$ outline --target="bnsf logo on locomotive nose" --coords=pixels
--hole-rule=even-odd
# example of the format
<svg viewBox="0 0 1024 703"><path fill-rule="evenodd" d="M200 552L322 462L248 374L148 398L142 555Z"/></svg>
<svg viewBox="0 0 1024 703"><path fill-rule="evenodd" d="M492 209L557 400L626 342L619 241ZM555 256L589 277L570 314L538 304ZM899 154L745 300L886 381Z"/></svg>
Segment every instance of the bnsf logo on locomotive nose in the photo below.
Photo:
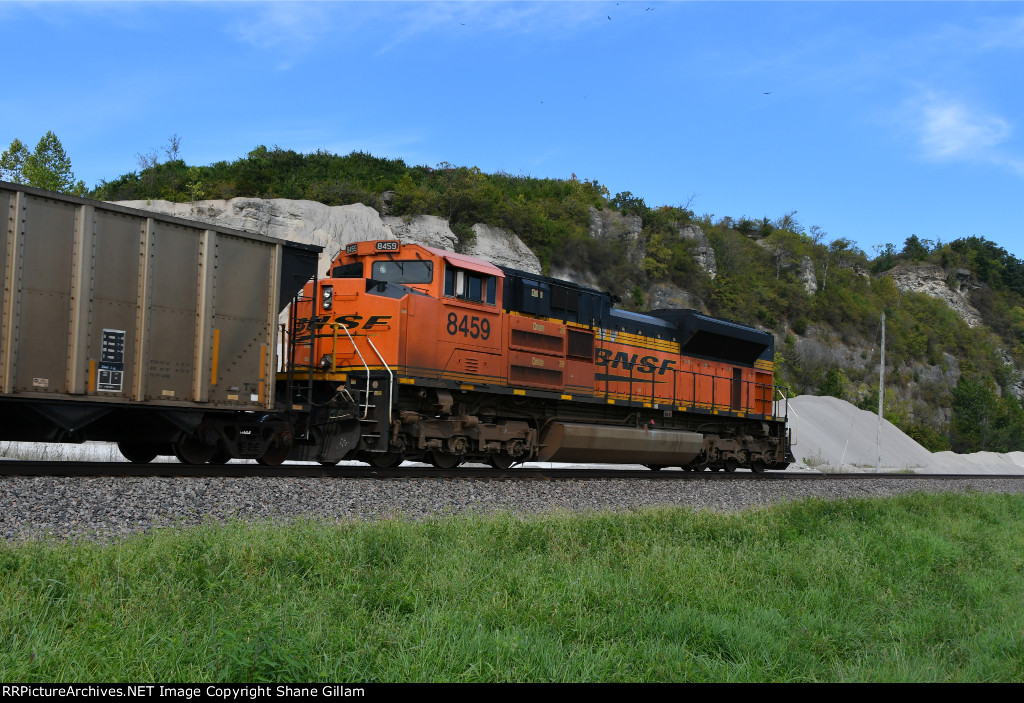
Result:
<svg viewBox="0 0 1024 703"><path fill-rule="evenodd" d="M366 318L357 314L337 316L333 319L329 316L317 316L314 321L316 329L320 330L333 321L349 330L360 329L366 330L381 326L386 327L393 316L389 315L381 316L377 315ZM296 322L295 332L299 333L309 330L312 321L308 319L301 319Z"/></svg>

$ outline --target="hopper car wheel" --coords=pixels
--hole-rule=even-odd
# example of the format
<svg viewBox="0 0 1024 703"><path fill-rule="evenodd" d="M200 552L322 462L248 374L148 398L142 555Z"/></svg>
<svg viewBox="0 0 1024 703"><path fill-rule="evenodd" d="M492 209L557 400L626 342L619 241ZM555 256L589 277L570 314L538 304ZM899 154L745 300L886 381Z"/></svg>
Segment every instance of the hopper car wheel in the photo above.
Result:
<svg viewBox="0 0 1024 703"><path fill-rule="evenodd" d="M645 464L645 465L649 470L654 471L659 471L666 467L662 466L664 465L649 464Z"/></svg>
<svg viewBox="0 0 1024 703"><path fill-rule="evenodd" d="M459 455L436 451L429 452L429 462L436 468L444 470L449 470L459 466L462 462L462 457Z"/></svg>
<svg viewBox="0 0 1024 703"><path fill-rule="evenodd" d="M507 454L491 454L488 458L488 464L494 469L502 471L508 470L515 462L515 458Z"/></svg>
<svg viewBox="0 0 1024 703"><path fill-rule="evenodd" d="M332 460L334 461L326 460L319 460L318 463L323 466L329 467L332 466L336 466L340 460Z"/></svg>
<svg viewBox="0 0 1024 703"><path fill-rule="evenodd" d="M192 437L187 437L180 442L172 444L172 449L174 454L180 462L184 464L195 465L204 464L208 462L216 452L217 448L213 446L205 444Z"/></svg>
<svg viewBox="0 0 1024 703"><path fill-rule="evenodd" d="M391 451L380 453L367 453L365 457L365 461L375 468L384 469L396 468L402 464L404 460L404 456L402 452L398 451Z"/></svg>
<svg viewBox="0 0 1024 703"><path fill-rule="evenodd" d="M231 455L218 449L209 460L209 463L213 464L222 465L230 462L232 458Z"/></svg>
<svg viewBox="0 0 1024 703"><path fill-rule="evenodd" d="M151 445L141 443L127 442L119 442L118 447L119 451L125 459L133 463L150 463L158 454L156 448Z"/></svg>
<svg viewBox="0 0 1024 703"><path fill-rule="evenodd" d="M256 460L258 464L266 466L277 466L283 463L288 457L291 450L291 445L281 442L276 445L272 445L263 455Z"/></svg>

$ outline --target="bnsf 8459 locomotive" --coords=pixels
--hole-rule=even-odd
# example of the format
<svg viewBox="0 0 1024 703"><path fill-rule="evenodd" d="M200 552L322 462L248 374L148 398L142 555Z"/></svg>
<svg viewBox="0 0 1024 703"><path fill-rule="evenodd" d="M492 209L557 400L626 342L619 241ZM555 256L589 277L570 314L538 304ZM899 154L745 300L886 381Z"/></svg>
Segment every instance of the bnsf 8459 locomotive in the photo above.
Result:
<svg viewBox="0 0 1024 703"><path fill-rule="evenodd" d="M278 378L279 398L288 398L296 424L291 457L330 464L355 457L383 469L413 458L447 469L463 462L486 462L499 469L527 460L643 464L651 468L783 470L791 460L783 400L778 403L773 378L773 335L689 310L657 310L644 315L613 309L610 295L570 283L493 265L475 258L418 245L385 240L353 243L334 259L327 277L309 283L292 306L284 371Z"/></svg>
<svg viewBox="0 0 1024 703"><path fill-rule="evenodd" d="M291 243L255 234L0 182L0 439L45 442L116 441L125 457L140 463L171 453L190 465L250 458L271 466L292 458L332 464L350 458L389 468L408 458L449 468L461 462L487 462L498 468L529 460L645 464L651 467L780 469L791 461L784 407L773 385L773 335L689 311L654 311L645 316L613 309L608 294L438 250L391 240L353 243L333 261L327 276L316 281L318 247ZM278 313L288 306L290 322L280 330Z"/></svg>

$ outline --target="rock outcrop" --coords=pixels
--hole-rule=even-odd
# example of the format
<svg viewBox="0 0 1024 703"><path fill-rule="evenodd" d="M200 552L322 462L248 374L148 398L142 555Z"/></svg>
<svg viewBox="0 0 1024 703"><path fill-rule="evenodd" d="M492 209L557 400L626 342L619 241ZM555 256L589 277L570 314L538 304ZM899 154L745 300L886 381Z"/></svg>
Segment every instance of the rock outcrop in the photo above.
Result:
<svg viewBox="0 0 1024 703"><path fill-rule="evenodd" d="M624 215L611 210L600 210L590 206L590 236L597 239L618 239L626 243L629 260L634 265L639 266L645 255L645 249L643 240L640 236L643 224L641 217L633 215Z"/></svg>
<svg viewBox="0 0 1024 703"><path fill-rule="evenodd" d="M900 290L917 292L942 300L962 318L968 326L974 328L983 324L981 313L969 303L969 277L966 272L954 274L955 283L952 289L948 282L949 276L942 267L935 265L907 264L899 264L884 274L891 278Z"/></svg>
<svg viewBox="0 0 1024 703"><path fill-rule="evenodd" d="M377 239L397 239L448 250L458 250L461 244L444 219L432 216L400 217L381 217L376 210L361 204L330 206L307 200L236 198L229 200L211 200L192 203L176 203L159 200L122 201L116 204L248 231L297 242L313 244L324 247L319 270L324 273L334 256L349 243ZM476 224L473 229L475 236L462 251L498 264L540 274L540 262L514 233L499 228Z"/></svg>
<svg viewBox="0 0 1024 703"><path fill-rule="evenodd" d="M694 242L695 246L693 258L696 263L706 272L710 279L714 280L717 275L717 264L714 250L704 232L698 225L689 224L678 228L680 237Z"/></svg>
<svg viewBox="0 0 1024 703"><path fill-rule="evenodd" d="M814 265L810 257L805 255L801 258L799 276L804 288L808 295L814 295L818 289L818 282L816 276Z"/></svg>

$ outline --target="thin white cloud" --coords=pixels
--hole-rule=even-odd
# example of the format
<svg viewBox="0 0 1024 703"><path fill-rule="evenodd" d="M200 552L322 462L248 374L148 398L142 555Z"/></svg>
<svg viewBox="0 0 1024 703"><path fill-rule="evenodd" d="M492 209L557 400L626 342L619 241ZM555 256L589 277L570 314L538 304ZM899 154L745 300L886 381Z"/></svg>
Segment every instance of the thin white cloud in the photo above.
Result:
<svg viewBox="0 0 1024 703"><path fill-rule="evenodd" d="M1012 125L1003 117L988 113L963 101L942 97L930 92L916 102L914 122L918 131L919 143L926 158L939 161L956 161L992 164L1010 169L1024 176L1024 161L1008 152L1005 147L1012 135Z"/></svg>
<svg viewBox="0 0 1024 703"><path fill-rule="evenodd" d="M967 45L983 51L1007 49L1011 50L1024 48L1024 15L1012 18L986 18L973 27L965 29L957 28L961 40Z"/></svg>
<svg viewBox="0 0 1024 703"><path fill-rule="evenodd" d="M252 6L246 5L246 10L253 9L253 13L246 12L243 19L234 20L229 29L237 40L261 50L273 52L279 56L278 70L289 70L299 58L315 51L332 30L333 22L330 3L276 2Z"/></svg>
<svg viewBox="0 0 1024 703"><path fill-rule="evenodd" d="M928 156L938 159L955 158L977 159L981 157L1009 137L1011 131L1009 123L1000 117L974 110L962 103L932 98L925 103L922 110L923 115L921 142Z"/></svg>
<svg viewBox="0 0 1024 703"><path fill-rule="evenodd" d="M410 2L385 5L386 14L377 19L388 28L388 40L379 47L377 53L383 54L397 49L411 40L423 35L435 35L454 39L461 36L500 35L516 35L544 40L565 37L567 33L596 23L599 14L594 3L498 2ZM605 15L601 14L599 19L604 20Z"/></svg>

